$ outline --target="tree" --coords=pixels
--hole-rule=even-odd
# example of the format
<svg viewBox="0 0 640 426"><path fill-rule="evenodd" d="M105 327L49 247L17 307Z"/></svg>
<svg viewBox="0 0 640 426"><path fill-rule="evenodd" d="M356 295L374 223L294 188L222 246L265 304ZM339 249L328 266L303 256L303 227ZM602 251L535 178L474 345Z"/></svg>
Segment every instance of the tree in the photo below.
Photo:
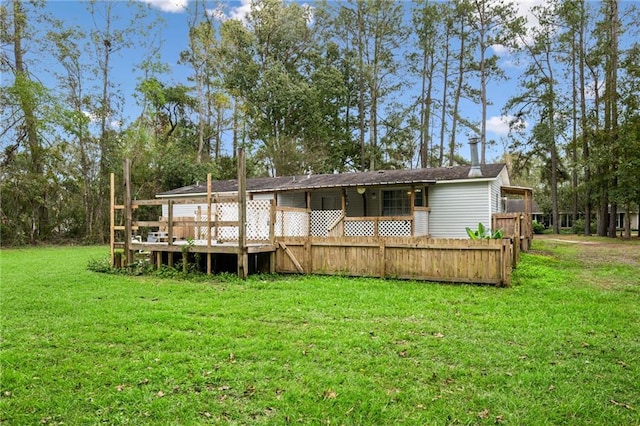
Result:
<svg viewBox="0 0 640 426"><path fill-rule="evenodd" d="M337 118L343 109L344 83L334 49L331 45L324 49L317 45L318 27L310 25L312 9L296 3L286 4L276 0L267 0L254 3L245 28L239 21L231 20L224 22L221 29L223 52L226 62L229 66L224 75L225 88L240 98L249 121L249 130L251 138L260 142L257 153L273 175L295 174L310 171L326 171L335 168L335 146L331 141L344 140L342 126Z"/></svg>
<svg viewBox="0 0 640 426"><path fill-rule="evenodd" d="M530 41L521 32L520 39L523 47L527 54L529 65L525 71L522 83L523 94L511 98L507 104L506 109L517 109L515 116L521 119L528 115L537 116L537 123L533 126L532 137L533 149L531 153L537 155L548 155L548 181L550 185L553 229L554 233L559 233L558 184L559 186L561 165L559 154L557 140L564 130L565 123L563 111L559 107L563 102L558 92L555 71L556 54L554 42L554 29L558 26L554 19L556 15L554 5L550 5L546 7L536 6L532 10L540 25L532 30Z"/></svg>
<svg viewBox="0 0 640 426"><path fill-rule="evenodd" d="M430 158L431 146L430 124L434 111L434 82L439 61L436 52L436 46L441 44L440 31L442 8L442 3L434 3L427 0L422 0L417 3L412 19L418 40L417 44L421 54L411 53L408 58L411 63L415 63L414 68L419 76L421 89L417 101L419 105L419 151L420 167L425 168L430 166L432 162Z"/></svg>
<svg viewBox="0 0 640 426"><path fill-rule="evenodd" d="M466 96L472 96L469 86L465 87L465 77L471 68L470 64L471 60L470 54L474 46L469 46L470 40L468 29L470 18L471 5L465 1L461 1L456 4L455 14L458 18L459 27L454 30L454 34L456 35L459 42L459 48L456 56L457 62L457 66L456 70L457 76L453 98L453 103L450 115L452 121L450 134L449 151L448 157L449 159L448 165L453 167L455 160L457 126L459 122L464 122L459 112L459 105L460 101L463 96L463 89Z"/></svg>
<svg viewBox="0 0 640 426"><path fill-rule="evenodd" d="M93 57L89 59L94 65L92 71L99 82L99 93L90 112L98 121L98 169L97 220L97 241L105 241L109 226L108 203L109 173L119 168L121 163L118 146L121 142L117 129L113 128L114 123L123 122L118 115L118 105L120 94L117 85L113 80L113 56L122 53L136 42L143 44L138 38L141 34L150 34L155 22L146 27L140 24L148 14L148 10L142 3L133 1L121 2L102 2L91 0L87 5L87 9L93 21L93 27L90 32L89 36L93 50ZM126 13L128 19L123 19L117 12Z"/></svg>
<svg viewBox="0 0 640 426"><path fill-rule="evenodd" d="M488 51L493 46L498 45L510 48L517 46L514 42L517 38L518 32L523 30L521 17L517 19L514 3L501 0L472 0L473 14L470 24L475 34L475 44L478 48L479 58L477 65L477 70L480 81L480 94L481 108L480 133L481 151L480 160L481 164L486 164L486 150L487 144L486 135L487 107L489 103L487 92L487 85L491 78L505 79L505 75L498 65L498 58L495 54L490 56Z"/></svg>
<svg viewBox="0 0 640 426"><path fill-rule="evenodd" d="M344 37L336 42L341 45L349 46L354 55L358 97L358 127L361 162L360 169L376 170L376 164L382 157L379 147L380 129L379 115L386 99L402 87L396 76L400 68L397 53L408 36L403 20L403 8L402 3L385 0L351 0L340 5L336 25L340 28L335 34Z"/></svg>
<svg viewBox="0 0 640 426"><path fill-rule="evenodd" d="M6 232L13 228L14 237L22 241L21 233L31 244L48 237L52 229L49 219L51 202L47 190L49 186L47 164L50 152L44 144L43 133L46 120L44 115L52 101L46 88L34 78L27 68L23 42L33 29L23 3L18 0L13 0L9 5L0 5L3 18L7 25L3 25L2 42L12 50L13 56L4 56L2 63L3 71L11 72L12 82L3 91L2 97L3 111L3 125L2 136L11 138L11 143L4 147L3 170L3 198L2 209L3 223L11 224L3 228L3 238L7 237ZM6 196L12 194L14 198L10 201Z"/></svg>
<svg viewBox="0 0 640 426"><path fill-rule="evenodd" d="M94 226L98 217L97 205L97 196L96 165L94 160L97 156L98 147L89 128L91 119L86 112L91 110L92 104L92 97L84 85L87 78L87 66L82 63L82 52L77 40L82 40L85 36L83 32L76 28L66 27L59 21L52 21L52 28L48 33L47 38L54 44L53 55L65 71L58 76L62 98L65 104L58 119L64 132L70 139L71 150L70 173L66 178L73 179L81 189L80 199L83 221L76 217L72 220L82 223L78 227L83 229L81 235L90 240L96 231Z"/></svg>

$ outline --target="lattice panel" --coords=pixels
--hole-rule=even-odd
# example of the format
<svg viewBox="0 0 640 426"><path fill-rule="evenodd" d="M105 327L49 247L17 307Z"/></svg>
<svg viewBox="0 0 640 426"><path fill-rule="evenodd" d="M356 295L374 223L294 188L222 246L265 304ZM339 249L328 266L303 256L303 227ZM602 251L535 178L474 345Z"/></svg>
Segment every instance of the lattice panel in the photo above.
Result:
<svg viewBox="0 0 640 426"><path fill-rule="evenodd" d="M222 241L238 241L239 237L238 227L232 226L225 226L221 227L217 227L216 232L217 230L217 240Z"/></svg>
<svg viewBox="0 0 640 426"><path fill-rule="evenodd" d="M247 206L246 238L250 241L256 241L254 240L264 241L269 240L270 234L270 225L271 217L270 212L271 204L271 200L251 200L247 202Z"/></svg>
<svg viewBox="0 0 640 426"><path fill-rule="evenodd" d="M331 225L342 216L342 210L325 210L321 211L312 211L310 219L311 223L310 225L311 231L312 236L326 237L328 234L328 229L330 225Z"/></svg>
<svg viewBox="0 0 640 426"><path fill-rule="evenodd" d="M212 204L212 214L215 214L217 220L224 221L239 221L238 212L238 203L233 203L216 203Z"/></svg>
<svg viewBox="0 0 640 426"><path fill-rule="evenodd" d="M206 214L204 215L196 215L195 220L200 223L198 223L195 227L195 239L198 240L198 239L205 240L208 238L208 232L206 224L207 222L207 216ZM206 226L201 226L201 224L203 224Z"/></svg>
<svg viewBox="0 0 640 426"><path fill-rule="evenodd" d="M275 230L276 236L309 236L309 213L305 212L289 211L276 211L276 219Z"/></svg>
<svg viewBox="0 0 640 426"><path fill-rule="evenodd" d="M412 221L408 220L379 220L378 230L379 236L383 237L402 236L411 236L412 226Z"/></svg>
<svg viewBox="0 0 640 426"><path fill-rule="evenodd" d="M270 216L271 200L248 200L247 207L246 236L248 241L265 241L269 240L270 230ZM213 225L218 221L238 221L238 203L233 202L231 203L215 203L211 205L211 210L212 214L211 221ZM213 226L211 229L212 240L229 241L237 241L239 237L239 233L236 226ZM208 236L206 209L202 209L200 215L194 215L197 222L195 229L195 239L207 240Z"/></svg>
<svg viewBox="0 0 640 426"><path fill-rule="evenodd" d="M346 220L344 226L345 236L360 236L375 237L375 225L374 221L350 221Z"/></svg>

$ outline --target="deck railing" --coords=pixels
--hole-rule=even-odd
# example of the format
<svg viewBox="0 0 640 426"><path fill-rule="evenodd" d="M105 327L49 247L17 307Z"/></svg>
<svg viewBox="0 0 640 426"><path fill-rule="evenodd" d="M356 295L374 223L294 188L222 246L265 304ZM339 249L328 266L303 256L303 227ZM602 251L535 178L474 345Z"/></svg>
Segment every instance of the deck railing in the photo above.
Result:
<svg viewBox="0 0 640 426"><path fill-rule="evenodd" d="M296 273L400 278L421 280L478 283L489 283L501 286L509 286L511 281L512 255L512 245L509 239L491 240L447 239L438 239L407 237L378 238L366 237L304 237L306 238L280 238L276 254L276 271L280 273Z"/></svg>
<svg viewBox="0 0 640 426"><path fill-rule="evenodd" d="M347 216L340 210L315 211L311 212L311 236L318 237L393 237L416 236L429 236L429 208L423 207L416 207L413 216L381 216L351 217Z"/></svg>

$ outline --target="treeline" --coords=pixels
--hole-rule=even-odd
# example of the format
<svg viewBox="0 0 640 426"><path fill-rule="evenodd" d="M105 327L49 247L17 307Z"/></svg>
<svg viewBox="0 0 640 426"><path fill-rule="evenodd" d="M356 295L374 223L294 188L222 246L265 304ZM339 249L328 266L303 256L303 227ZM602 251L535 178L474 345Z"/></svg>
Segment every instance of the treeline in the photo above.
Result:
<svg viewBox="0 0 640 426"><path fill-rule="evenodd" d="M180 65L191 70L189 80L177 83L161 59L163 17L143 2L84 2L91 25L75 28L48 15L42 3L14 0L0 4L2 56L1 129L1 244L18 244L65 239L105 242L108 233L109 173L120 173L123 157L132 159L136 198L152 198L157 192L205 180L207 172L219 179L235 177L235 148L242 146L248 151L251 175L280 175L464 164L460 148L471 137L479 138L483 164L494 141L487 137L488 108L495 93L514 71L497 53L508 50L510 59L519 61L518 91L505 103L502 114L510 120L511 133L503 143L517 183L536 187L536 200L553 214L556 233L560 210L586 215L587 223L597 218L597 234L615 236L617 210L636 211L640 200L640 48L637 35L640 19L635 4L608 0L596 3L582 0L550 1L533 9L528 19L518 13L516 2L496 0L416 1L412 3L380 0L301 3L276 0L255 0L245 20L230 19L212 3L194 1L188 11L188 42L180 53ZM130 63L138 70L136 97L140 113L132 119L125 116L122 70L114 70L114 60L130 54L135 44L137 55Z"/></svg>

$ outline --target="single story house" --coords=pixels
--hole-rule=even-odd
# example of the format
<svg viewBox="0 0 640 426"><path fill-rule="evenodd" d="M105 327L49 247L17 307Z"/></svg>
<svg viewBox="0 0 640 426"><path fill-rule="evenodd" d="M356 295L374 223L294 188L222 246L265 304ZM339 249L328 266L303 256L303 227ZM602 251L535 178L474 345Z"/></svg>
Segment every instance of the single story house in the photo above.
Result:
<svg viewBox="0 0 640 426"><path fill-rule="evenodd" d="M476 228L480 222L489 228L494 213L504 212L506 205L504 195L510 187L509 173L505 164L482 165L400 170L387 170L333 174L323 174L265 178L250 178L246 180L247 200L269 200L279 208L308 213L307 224L290 235L309 236L429 236L433 238L468 238L465 227ZM207 196L206 184L196 184L157 194L157 198L176 201L172 208L172 217L191 217L208 210L206 205L178 203L179 200ZM210 192L215 200L232 199L237 196L238 180L212 181ZM237 221L237 207L230 207L226 219L218 212L218 220ZM264 216L252 218L249 213L247 221L265 222ZM168 214L168 204L164 204L162 214L165 218Z"/></svg>
<svg viewBox="0 0 640 426"><path fill-rule="evenodd" d="M637 208L628 212L621 206L618 206L616 218L616 226L619 230L624 228L625 215L629 215L631 230L637 230L640 222L640 213ZM553 222L552 213L543 210L534 200L532 207L532 220L542 224L549 228L553 226ZM571 228L573 225L573 215L571 212L559 211L559 224L560 228ZM522 212L524 207L523 200L517 199L508 199L505 208L506 212ZM584 219L584 212L578 212L578 219ZM592 220L595 220L598 211L593 210Z"/></svg>

